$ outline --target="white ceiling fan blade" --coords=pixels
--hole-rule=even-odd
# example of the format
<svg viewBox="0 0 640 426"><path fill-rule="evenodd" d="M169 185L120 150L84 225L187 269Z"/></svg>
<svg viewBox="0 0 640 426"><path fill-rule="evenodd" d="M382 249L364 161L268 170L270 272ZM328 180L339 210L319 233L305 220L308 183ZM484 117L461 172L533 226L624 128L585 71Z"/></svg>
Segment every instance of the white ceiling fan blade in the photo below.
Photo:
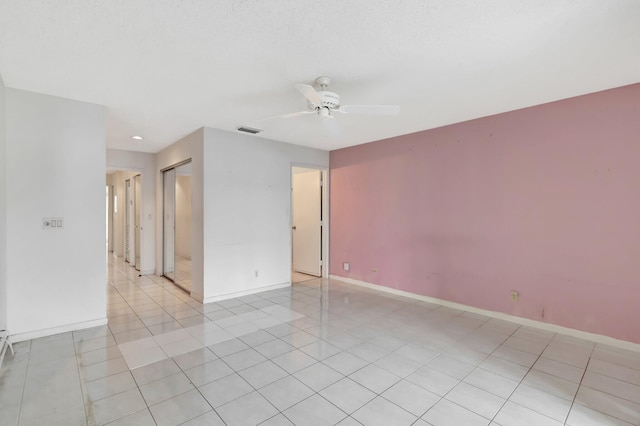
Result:
<svg viewBox="0 0 640 426"><path fill-rule="evenodd" d="M312 86L304 84L296 84L295 87L309 102L315 106L319 106L322 104L322 100L320 96L317 92Z"/></svg>
<svg viewBox="0 0 640 426"><path fill-rule="evenodd" d="M257 122L261 122L268 121L276 119L286 119L295 118L304 115L310 114L314 114L316 112L314 111L307 110L305 111L300 111L292 113L264 118L257 121Z"/></svg>
<svg viewBox="0 0 640 426"><path fill-rule="evenodd" d="M346 114L363 115L398 115L400 111L400 107L396 105L347 105L339 107L339 111Z"/></svg>
<svg viewBox="0 0 640 426"><path fill-rule="evenodd" d="M307 110L308 111L302 111L286 114L278 117L284 119L295 118L301 116L315 113L315 111L311 111Z"/></svg>
<svg viewBox="0 0 640 426"><path fill-rule="evenodd" d="M341 131L337 121L334 116L324 116L322 118L325 129L331 138L337 139L341 137Z"/></svg>

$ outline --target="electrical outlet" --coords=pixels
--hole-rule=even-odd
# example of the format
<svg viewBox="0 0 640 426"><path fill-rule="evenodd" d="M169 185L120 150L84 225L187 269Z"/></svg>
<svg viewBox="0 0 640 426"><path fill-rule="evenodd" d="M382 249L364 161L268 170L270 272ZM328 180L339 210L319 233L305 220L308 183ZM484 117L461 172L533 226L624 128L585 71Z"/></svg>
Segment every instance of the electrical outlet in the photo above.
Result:
<svg viewBox="0 0 640 426"><path fill-rule="evenodd" d="M257 270L256 270L254 272L256 279L259 275L259 271Z"/></svg>
<svg viewBox="0 0 640 426"><path fill-rule="evenodd" d="M343 270L346 271L350 271L350 264L348 262L344 262L343 265Z"/></svg>
<svg viewBox="0 0 640 426"><path fill-rule="evenodd" d="M519 292L517 291L514 290L510 291L510 297L513 302L518 302L519 300Z"/></svg>

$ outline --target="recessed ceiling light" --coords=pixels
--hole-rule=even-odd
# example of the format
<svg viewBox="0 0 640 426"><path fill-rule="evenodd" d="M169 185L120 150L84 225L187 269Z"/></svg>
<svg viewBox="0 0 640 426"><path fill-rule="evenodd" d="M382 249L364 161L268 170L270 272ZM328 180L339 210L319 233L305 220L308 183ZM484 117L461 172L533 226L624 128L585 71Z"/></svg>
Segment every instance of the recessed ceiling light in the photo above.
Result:
<svg viewBox="0 0 640 426"><path fill-rule="evenodd" d="M136 135L134 136L133 136L130 138L137 140L143 140L143 137Z"/></svg>

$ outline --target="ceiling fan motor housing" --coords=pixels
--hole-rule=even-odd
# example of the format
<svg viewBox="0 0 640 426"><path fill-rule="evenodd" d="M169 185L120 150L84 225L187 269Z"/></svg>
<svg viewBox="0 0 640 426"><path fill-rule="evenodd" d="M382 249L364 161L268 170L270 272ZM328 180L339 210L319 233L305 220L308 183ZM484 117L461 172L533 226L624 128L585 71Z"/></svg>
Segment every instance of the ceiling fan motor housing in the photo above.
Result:
<svg viewBox="0 0 640 426"><path fill-rule="evenodd" d="M340 99L339 95L333 92L327 91L317 91L318 94L322 100L322 104L319 107L324 108L335 109L339 108L340 104ZM317 106L308 101L307 102L309 109L313 110L317 108Z"/></svg>

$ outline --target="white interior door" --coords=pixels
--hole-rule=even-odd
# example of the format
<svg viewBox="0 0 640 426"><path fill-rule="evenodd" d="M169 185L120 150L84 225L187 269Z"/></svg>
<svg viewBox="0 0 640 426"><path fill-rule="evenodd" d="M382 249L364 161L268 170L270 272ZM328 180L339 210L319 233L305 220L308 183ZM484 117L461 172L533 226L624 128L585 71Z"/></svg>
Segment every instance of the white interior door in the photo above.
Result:
<svg viewBox="0 0 640 426"><path fill-rule="evenodd" d="M322 221L322 191L321 182L322 172L318 170L304 171L292 174L292 198L293 270L298 272L321 277Z"/></svg>

